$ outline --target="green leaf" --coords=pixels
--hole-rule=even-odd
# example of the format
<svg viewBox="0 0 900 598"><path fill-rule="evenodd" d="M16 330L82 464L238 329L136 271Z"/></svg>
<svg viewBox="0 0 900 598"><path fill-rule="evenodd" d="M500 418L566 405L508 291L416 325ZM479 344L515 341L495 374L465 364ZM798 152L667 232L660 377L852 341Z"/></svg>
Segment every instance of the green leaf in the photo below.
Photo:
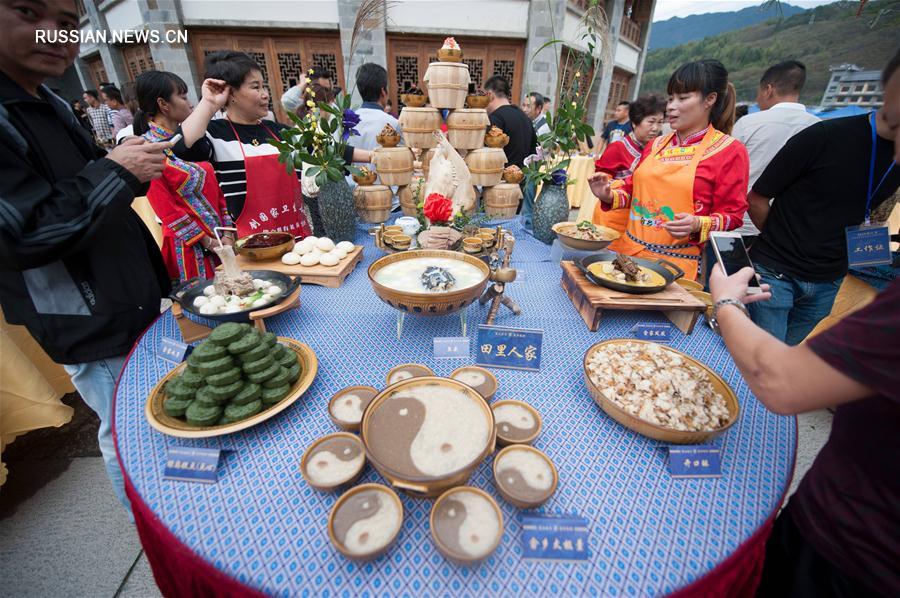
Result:
<svg viewBox="0 0 900 598"><path fill-rule="evenodd" d="M356 176L362 175L362 170L358 167L351 164L345 166L346 169L353 175L358 175Z"/></svg>
<svg viewBox="0 0 900 598"><path fill-rule="evenodd" d="M327 174L329 179L336 182L341 181L339 180L344 177L340 169L334 166L330 165L326 167Z"/></svg>
<svg viewBox="0 0 900 598"><path fill-rule="evenodd" d="M551 39L536 49L531 58L533 60L536 55L541 51L546 48L556 44L565 44L564 40L556 39Z"/></svg>

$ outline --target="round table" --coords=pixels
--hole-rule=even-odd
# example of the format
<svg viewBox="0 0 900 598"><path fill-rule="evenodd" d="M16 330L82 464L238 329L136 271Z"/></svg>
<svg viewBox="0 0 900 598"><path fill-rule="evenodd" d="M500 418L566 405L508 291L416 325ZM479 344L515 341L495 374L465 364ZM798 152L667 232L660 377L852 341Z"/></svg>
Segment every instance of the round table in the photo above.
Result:
<svg viewBox="0 0 900 598"><path fill-rule="evenodd" d="M592 400L583 382L582 357L591 345L607 338L626 337L636 321L665 321L658 313L636 312L606 315L598 333L589 332L560 286L560 265L550 261L548 248L512 225L518 239L514 260L523 279L506 287L525 311L518 318L502 308L496 325L544 329L542 371L494 370L500 385L495 399L525 399L543 414L544 428L535 445L550 456L561 473L558 490L541 511L578 514L590 521L590 560L573 562L523 560L517 509L498 496L491 481L490 457L476 471L469 483L494 495L504 512L505 532L498 550L477 568L456 567L436 552L427 526L431 501L402 496L406 516L396 544L378 560L360 565L343 558L329 542L326 530L327 515L339 495L316 492L305 483L299 471L300 455L315 439L337 430L327 416L327 401L338 389L359 383L382 387L387 369L404 362L423 362L444 376L463 363L473 363L477 328L488 308L472 305L468 314L472 353L469 360L434 360L432 337L460 335L460 323L457 317L407 317L402 338L396 339L395 312L376 298L366 277L366 267L381 254L361 232L359 241L366 244L364 260L338 290L304 285L300 308L267 321L269 329L309 344L319 356L319 374L307 394L287 411L247 431L202 441L170 438L150 428L143 415L149 390L173 365L155 356L162 337L180 338L172 314L165 312L136 344L118 384L115 423L117 446L141 539L158 584L166 595L374 595L569 595L752 594L761 565L763 544L792 474L796 440L796 419L772 414L753 398L719 337L699 323L690 337L676 332L673 346L707 363L735 389L741 404L741 419L714 443L722 448L723 476L715 479L672 479L667 470L667 452L662 444L629 431L605 415ZM175 445L224 448L216 485L162 480L166 450ZM370 466L360 482L385 482Z"/></svg>

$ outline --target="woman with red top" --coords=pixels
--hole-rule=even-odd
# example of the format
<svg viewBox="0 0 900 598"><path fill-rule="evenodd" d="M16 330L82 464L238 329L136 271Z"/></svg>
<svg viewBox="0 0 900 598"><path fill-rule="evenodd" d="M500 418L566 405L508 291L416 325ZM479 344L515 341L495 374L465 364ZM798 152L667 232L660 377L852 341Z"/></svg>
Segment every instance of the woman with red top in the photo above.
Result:
<svg viewBox="0 0 900 598"><path fill-rule="evenodd" d="M163 242L161 250L170 277L174 280L186 280L197 276L212 278L218 261L210 249L219 242L215 239L214 227L233 227L232 221L227 212L226 202L211 164L207 162L190 162L179 159L172 150L165 150L166 163L161 177L151 182L147 198L163 225ZM192 106L187 97L187 84L175 74L162 71L146 71L136 79L136 91L140 108L134 124L135 132L151 142L167 141L172 138L180 123L191 114ZM230 232L222 236L223 243L230 244L234 240Z"/></svg>
<svg viewBox="0 0 900 598"><path fill-rule="evenodd" d="M599 200L594 216L595 221L602 219L603 211L628 209L628 220L624 237L619 244L619 252L627 255L671 261L684 270L686 279L697 280L703 248L710 232L732 230L740 227L747 204L746 193L749 176L749 160L745 147L729 135L734 122L735 92L724 66L717 60L701 60L683 65L674 72L668 83L667 118L674 131L647 144L633 175L612 183L606 173L595 173L589 180L592 191Z"/></svg>
<svg viewBox="0 0 900 598"><path fill-rule="evenodd" d="M629 105L629 119L632 125L632 132L613 141L595 162L595 172L605 173L615 180L620 180L631 176L638 164L647 143L659 136L665 116L666 104L662 98L654 95L640 97ZM610 210L602 212L595 217L595 223L611 228L624 235L628 217L628 210ZM619 240L610 245L610 249L618 251Z"/></svg>

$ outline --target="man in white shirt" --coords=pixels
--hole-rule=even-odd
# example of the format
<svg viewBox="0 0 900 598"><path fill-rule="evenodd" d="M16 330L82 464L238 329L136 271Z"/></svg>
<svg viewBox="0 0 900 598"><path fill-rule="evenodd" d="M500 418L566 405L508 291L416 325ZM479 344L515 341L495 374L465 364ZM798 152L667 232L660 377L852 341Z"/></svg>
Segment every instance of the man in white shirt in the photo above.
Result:
<svg viewBox="0 0 900 598"><path fill-rule="evenodd" d="M795 60L788 60L767 68L760 81L757 98L760 111L740 118L734 125L732 135L745 145L750 159L750 172L749 183L750 189L775 155L791 137L820 119L806 111L805 106L797 101L806 79L806 69L804 64ZM748 246L760 232L745 213L743 226L736 231L745 237L750 237Z"/></svg>
<svg viewBox="0 0 900 598"><path fill-rule="evenodd" d="M361 121L355 128L360 134L351 138L351 144L357 149L374 150L379 145L375 138L382 130L385 125L389 125L399 133L400 129L399 121L384 110L389 96L387 89L388 83L387 71L380 65L373 63L365 63L357 69L356 80L357 89L364 102L357 111Z"/></svg>
<svg viewBox="0 0 900 598"><path fill-rule="evenodd" d="M525 98L522 103L521 108L532 120L535 131L539 138L543 135L551 132L543 111L545 103L545 98L539 92L531 92Z"/></svg>

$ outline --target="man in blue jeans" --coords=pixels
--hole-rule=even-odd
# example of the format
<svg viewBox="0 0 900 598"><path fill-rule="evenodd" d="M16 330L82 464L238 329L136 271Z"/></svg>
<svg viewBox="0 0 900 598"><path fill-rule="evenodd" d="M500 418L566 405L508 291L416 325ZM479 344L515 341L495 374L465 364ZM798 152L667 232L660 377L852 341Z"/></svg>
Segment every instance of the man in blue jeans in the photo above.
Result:
<svg viewBox="0 0 900 598"><path fill-rule="evenodd" d="M750 217L761 233L749 252L762 281L771 285L772 299L751 304L748 308L755 323L789 345L799 344L831 310L835 297L848 270L846 227L863 224L878 206L891 197L900 185L900 168L894 168L893 145L900 119L893 108L900 100L900 55L899 51L882 72L885 105L875 113L815 123L793 136L775 156L754 184L748 197Z"/></svg>
<svg viewBox="0 0 900 598"><path fill-rule="evenodd" d="M42 84L47 77L60 77L78 55L78 43L37 43L35 30L76 29L79 21L75 0L52 0L24 3L0 0L0 20L4 25L4 43L0 45L0 305L9 323L24 325L51 358L64 365L81 397L101 418L98 439L108 474L120 501L129 508L112 436L114 389L127 354L140 334L158 316L161 297L169 292L168 276L155 241L130 206L136 195L145 193L147 182L161 175L169 143L150 143L140 139L127 140L108 153L97 147L75 118L67 103Z"/></svg>

